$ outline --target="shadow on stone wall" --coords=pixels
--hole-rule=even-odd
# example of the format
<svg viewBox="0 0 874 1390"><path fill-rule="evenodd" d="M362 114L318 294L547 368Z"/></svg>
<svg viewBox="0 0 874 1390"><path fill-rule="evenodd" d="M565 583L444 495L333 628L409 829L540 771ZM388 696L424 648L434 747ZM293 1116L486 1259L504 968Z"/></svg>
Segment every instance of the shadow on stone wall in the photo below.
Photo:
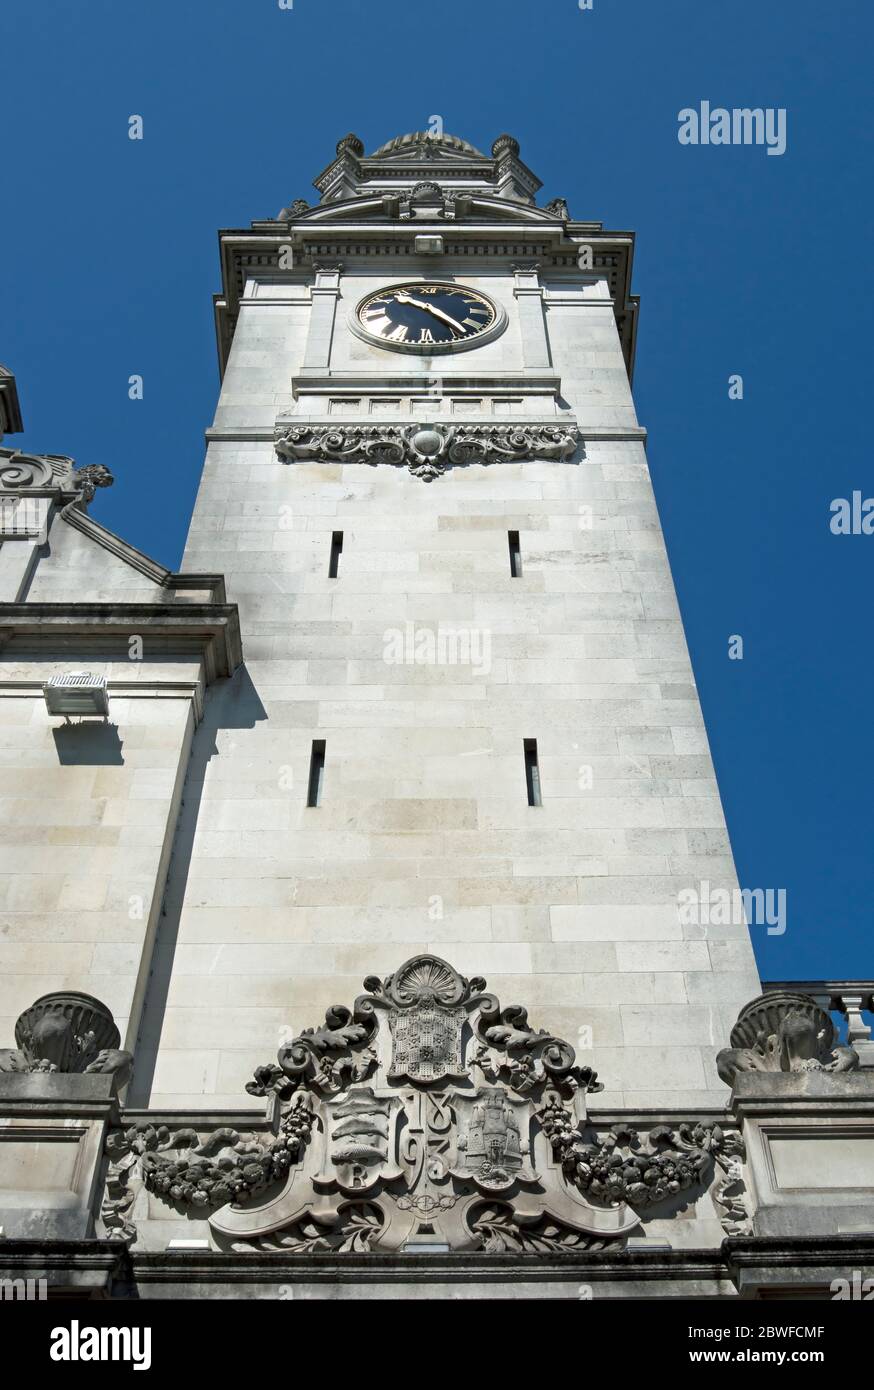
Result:
<svg viewBox="0 0 874 1390"><path fill-rule="evenodd" d="M149 1104L174 960L182 908L184 903L206 772L210 760L218 755L217 732L226 729L249 729L268 717L246 668L242 665L231 679L215 684L207 693L203 719L194 736L175 835L173 849L155 941L150 975L139 1032L134 1052L134 1072L126 1098L127 1107L141 1107Z"/></svg>
<svg viewBox="0 0 874 1390"><path fill-rule="evenodd" d="M54 727L52 732L60 764L70 766L107 766L124 764L123 745L117 726L109 723L77 722Z"/></svg>

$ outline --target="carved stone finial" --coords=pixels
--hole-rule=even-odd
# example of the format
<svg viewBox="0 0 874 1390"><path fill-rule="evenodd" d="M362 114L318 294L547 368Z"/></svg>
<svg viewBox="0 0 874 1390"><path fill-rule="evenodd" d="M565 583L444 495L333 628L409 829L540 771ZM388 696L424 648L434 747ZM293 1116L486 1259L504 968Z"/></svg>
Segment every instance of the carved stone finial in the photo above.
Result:
<svg viewBox="0 0 874 1390"><path fill-rule="evenodd" d="M566 199L562 197L555 197L545 205L545 211L559 217L563 220L568 220L570 215Z"/></svg>
<svg viewBox="0 0 874 1390"><path fill-rule="evenodd" d="M310 205L305 199L299 198L294 200L288 206L281 209L277 216L277 221L290 221L310 210Z"/></svg>
<svg viewBox="0 0 874 1390"><path fill-rule="evenodd" d="M47 1072L69 1074L116 1074L120 1086L127 1079L132 1061L131 1053L119 1050L120 1034L108 1007L92 996L74 991L59 991L41 997L19 1016L15 1029L16 1049L0 1049L0 1072Z"/></svg>
<svg viewBox="0 0 874 1390"><path fill-rule="evenodd" d="M82 504L87 505L93 498L96 489L111 486L114 482L114 476L106 466L101 464L84 465L73 472L72 481L73 486L80 490Z"/></svg>
<svg viewBox="0 0 874 1390"><path fill-rule="evenodd" d="M491 151L493 157L496 158L508 153L518 157L520 150L520 146L518 141L507 133L503 133L497 137L493 143Z"/></svg>
<svg viewBox="0 0 874 1390"><path fill-rule="evenodd" d="M13 373L0 363L0 441L5 434L20 433L23 429L23 424L15 377Z"/></svg>
<svg viewBox="0 0 874 1390"><path fill-rule="evenodd" d="M347 151L359 158L364 155L365 149L363 142L354 133L350 133L345 136L337 143L336 150L337 156L340 156Z"/></svg>
<svg viewBox="0 0 874 1390"><path fill-rule="evenodd" d="M853 1048L837 1044L837 1033L829 1014L809 996L775 990L751 1001L742 1010L730 1036L731 1047L720 1052L717 1057L717 1068L721 1078L730 1086L738 1073L747 1071L786 1072L820 1071L845 1072L859 1067L859 1057Z"/></svg>

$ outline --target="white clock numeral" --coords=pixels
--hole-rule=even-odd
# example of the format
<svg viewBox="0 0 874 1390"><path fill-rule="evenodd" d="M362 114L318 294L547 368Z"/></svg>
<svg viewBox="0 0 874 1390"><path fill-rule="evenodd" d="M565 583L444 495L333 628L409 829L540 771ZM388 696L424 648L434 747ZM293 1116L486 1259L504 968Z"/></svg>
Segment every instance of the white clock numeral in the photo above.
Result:
<svg viewBox="0 0 874 1390"><path fill-rule="evenodd" d="M420 335L418 341L421 344L433 343L434 339L429 329L424 328L420 330Z"/></svg>
<svg viewBox="0 0 874 1390"><path fill-rule="evenodd" d="M401 343L406 341L408 330L406 326L400 325L391 333L386 335L388 340Z"/></svg>

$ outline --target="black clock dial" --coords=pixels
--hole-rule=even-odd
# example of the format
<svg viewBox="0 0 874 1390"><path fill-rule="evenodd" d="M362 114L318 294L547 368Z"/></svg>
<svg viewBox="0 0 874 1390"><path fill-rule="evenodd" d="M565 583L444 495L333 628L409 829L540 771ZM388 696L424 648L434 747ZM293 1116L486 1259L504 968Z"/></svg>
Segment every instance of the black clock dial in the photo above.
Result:
<svg viewBox="0 0 874 1390"><path fill-rule="evenodd" d="M387 346L425 350L432 346L450 346L456 343L465 343L490 329L496 321L496 312L489 300L472 290L456 285L412 283L393 287L371 296L360 305L358 312L359 322L368 335L378 339Z"/></svg>

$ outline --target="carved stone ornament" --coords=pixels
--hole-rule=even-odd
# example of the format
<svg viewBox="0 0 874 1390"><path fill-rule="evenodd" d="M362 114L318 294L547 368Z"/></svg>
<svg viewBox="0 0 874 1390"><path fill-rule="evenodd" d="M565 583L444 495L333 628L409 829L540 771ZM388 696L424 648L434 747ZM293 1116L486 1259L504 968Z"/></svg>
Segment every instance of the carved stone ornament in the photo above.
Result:
<svg viewBox="0 0 874 1390"><path fill-rule="evenodd" d="M132 1054L119 1049L120 1035L109 1009L98 1000L86 994L68 991L61 991L41 997L18 1018L15 1029L16 1049L0 1049L0 1072L39 1072L92 1074L99 1073L115 1075L122 1086L130 1073Z"/></svg>
<svg viewBox="0 0 874 1390"><path fill-rule="evenodd" d="M721 1174L712 1188L712 1199L726 1234L730 1236L743 1236L753 1234L753 1223L744 1176L745 1147L740 1134L727 1134L721 1148L714 1154Z"/></svg>
<svg viewBox="0 0 874 1390"><path fill-rule="evenodd" d="M277 214L276 221L291 221L310 211L309 203L304 199L299 198L294 200Z"/></svg>
<svg viewBox="0 0 874 1390"><path fill-rule="evenodd" d="M111 486L115 479L107 466L96 464L75 468L73 459L67 456L33 455L16 450L0 448L0 492L12 492L16 494L32 489L43 491L57 489L66 493L73 493L72 505L85 506L92 500L97 488Z"/></svg>
<svg viewBox="0 0 874 1390"><path fill-rule="evenodd" d="M599 1143L584 1142L569 1113L561 1104L551 1101L540 1109L539 1118L567 1178L582 1192L599 1201L613 1203L625 1202L639 1210L653 1205L705 1184L713 1159L724 1150L726 1139L720 1126L681 1124L675 1129L668 1125L658 1125L649 1132L643 1144L636 1129L619 1125Z"/></svg>
<svg viewBox="0 0 874 1390"><path fill-rule="evenodd" d="M846 1072L859 1067L859 1057L854 1048L837 1044L837 1032L830 1016L809 996L774 990L748 1003L741 1012L730 1036L731 1047L717 1054L717 1068L721 1078L730 1086L739 1072L755 1071L772 1072L798 1072L813 1071Z"/></svg>
<svg viewBox="0 0 874 1390"><path fill-rule="evenodd" d="M298 1094L282 1118L277 1134L264 1143L252 1133L240 1133L226 1126L202 1136L188 1126L172 1132L167 1126L145 1122L124 1130L111 1131L105 1147L110 1163L101 1213L108 1238L129 1242L135 1239L137 1232L127 1215L136 1197L136 1188L129 1185L134 1177L145 1188L177 1209L200 1215L209 1207L255 1197L287 1174L292 1162L298 1159L312 1127L313 1114L306 1095Z"/></svg>
<svg viewBox="0 0 874 1390"><path fill-rule="evenodd" d="M576 425L493 424L454 426L423 424L404 426L385 424L337 426L280 424L276 430L275 447L278 456L287 462L321 462L405 465L416 476L430 482L449 466L542 460L567 461L574 455L582 439Z"/></svg>
<svg viewBox="0 0 874 1390"><path fill-rule="evenodd" d="M600 1145L583 1140L586 1092L601 1089L591 1068L578 1065L569 1043L529 1024L524 1007L502 1007L481 978L466 979L439 957L421 953L385 979L368 977L352 1008L332 1006L321 1027L306 1030L279 1049L276 1063L258 1068L247 1092L274 1100L274 1129L266 1139L224 1128L211 1134L144 1124L112 1135L103 1220L110 1235L129 1241L136 1233L128 1214L137 1182L168 1203L207 1217L219 1248L294 1251L396 1251L426 1239L453 1250L538 1251L598 1248L621 1242L639 1223L637 1210L702 1182L711 1159L724 1146L717 1126L653 1130L645 1147L631 1131L616 1132Z"/></svg>

